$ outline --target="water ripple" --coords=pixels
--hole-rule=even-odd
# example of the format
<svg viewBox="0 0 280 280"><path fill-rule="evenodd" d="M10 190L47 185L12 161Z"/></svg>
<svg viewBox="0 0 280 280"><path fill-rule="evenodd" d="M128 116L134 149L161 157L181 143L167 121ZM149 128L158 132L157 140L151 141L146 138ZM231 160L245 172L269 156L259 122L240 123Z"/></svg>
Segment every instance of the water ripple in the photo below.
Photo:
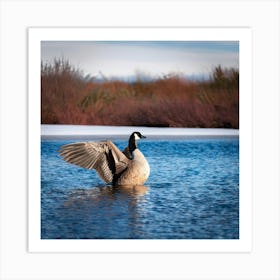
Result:
<svg viewBox="0 0 280 280"><path fill-rule="evenodd" d="M135 188L117 188L103 184L94 171L86 170L66 163L59 158L57 151L64 141L42 141L41 158L41 217L42 221L41 238L46 239L52 238L59 239L222 239L234 239L239 238L239 143L238 138L217 138L213 139L199 138L198 139L145 141L140 143L140 147L144 152L151 166L151 175L145 186L139 186ZM116 141L117 145L121 148L126 146L126 141Z"/></svg>

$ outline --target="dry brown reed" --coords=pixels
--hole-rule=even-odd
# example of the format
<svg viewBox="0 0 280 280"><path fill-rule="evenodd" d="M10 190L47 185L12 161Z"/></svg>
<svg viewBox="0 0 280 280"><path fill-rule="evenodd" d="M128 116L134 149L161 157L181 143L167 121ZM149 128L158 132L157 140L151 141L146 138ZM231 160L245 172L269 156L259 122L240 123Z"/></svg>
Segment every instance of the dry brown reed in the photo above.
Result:
<svg viewBox="0 0 280 280"><path fill-rule="evenodd" d="M55 60L52 65L42 64L41 69L41 124L71 124L104 125L143 126L170 127L198 127L221 128L239 128L239 72L235 69L224 69L220 66L215 67L207 81L195 81L187 80L178 75L172 75L160 79L145 81L139 79L135 82L131 83L113 80L95 81L91 79L86 79L81 71L71 66L69 62L64 60Z"/></svg>

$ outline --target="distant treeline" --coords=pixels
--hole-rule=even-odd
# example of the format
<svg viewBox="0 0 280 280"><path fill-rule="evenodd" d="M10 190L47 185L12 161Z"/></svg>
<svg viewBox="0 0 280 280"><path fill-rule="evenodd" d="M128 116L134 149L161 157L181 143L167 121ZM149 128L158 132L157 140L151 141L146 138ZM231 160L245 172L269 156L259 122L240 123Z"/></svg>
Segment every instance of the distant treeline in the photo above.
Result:
<svg viewBox="0 0 280 280"><path fill-rule="evenodd" d="M181 127L239 128L239 70L217 66L213 70L208 80L200 81L187 80L179 75L169 75L165 77L148 81L139 79L132 83L114 80L95 81L91 78L84 76L82 71L74 67L67 60L54 60L53 64L41 64L41 124L48 124L112 125L129 126Z"/></svg>

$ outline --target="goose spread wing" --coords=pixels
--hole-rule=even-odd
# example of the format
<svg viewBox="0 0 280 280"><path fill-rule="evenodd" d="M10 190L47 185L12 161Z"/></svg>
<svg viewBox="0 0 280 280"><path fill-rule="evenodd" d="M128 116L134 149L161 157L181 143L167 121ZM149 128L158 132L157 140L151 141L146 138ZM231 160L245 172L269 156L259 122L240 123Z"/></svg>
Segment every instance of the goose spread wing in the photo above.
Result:
<svg viewBox="0 0 280 280"><path fill-rule="evenodd" d="M69 144L62 146L59 152L65 161L88 169L95 169L99 175L105 182L109 183L113 181L114 175L119 174L126 169L129 161L127 157L110 141L105 141L101 142L81 142Z"/></svg>

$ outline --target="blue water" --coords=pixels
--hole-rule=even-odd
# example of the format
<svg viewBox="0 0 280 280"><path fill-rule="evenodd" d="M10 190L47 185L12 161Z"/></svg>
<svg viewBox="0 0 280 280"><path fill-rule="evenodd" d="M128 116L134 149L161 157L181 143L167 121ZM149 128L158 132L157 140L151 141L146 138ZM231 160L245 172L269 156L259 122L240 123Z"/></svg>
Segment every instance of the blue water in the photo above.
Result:
<svg viewBox="0 0 280 280"><path fill-rule="evenodd" d="M238 137L207 137L173 139L161 138L144 140L139 143L139 147L148 159L151 169L151 174L145 185L133 189L129 188L119 188L105 185L93 170L87 170L64 162L58 154L59 146L78 140L42 140L41 145L41 239L239 239L239 141ZM127 141L117 139L115 142L121 149L125 148Z"/></svg>

